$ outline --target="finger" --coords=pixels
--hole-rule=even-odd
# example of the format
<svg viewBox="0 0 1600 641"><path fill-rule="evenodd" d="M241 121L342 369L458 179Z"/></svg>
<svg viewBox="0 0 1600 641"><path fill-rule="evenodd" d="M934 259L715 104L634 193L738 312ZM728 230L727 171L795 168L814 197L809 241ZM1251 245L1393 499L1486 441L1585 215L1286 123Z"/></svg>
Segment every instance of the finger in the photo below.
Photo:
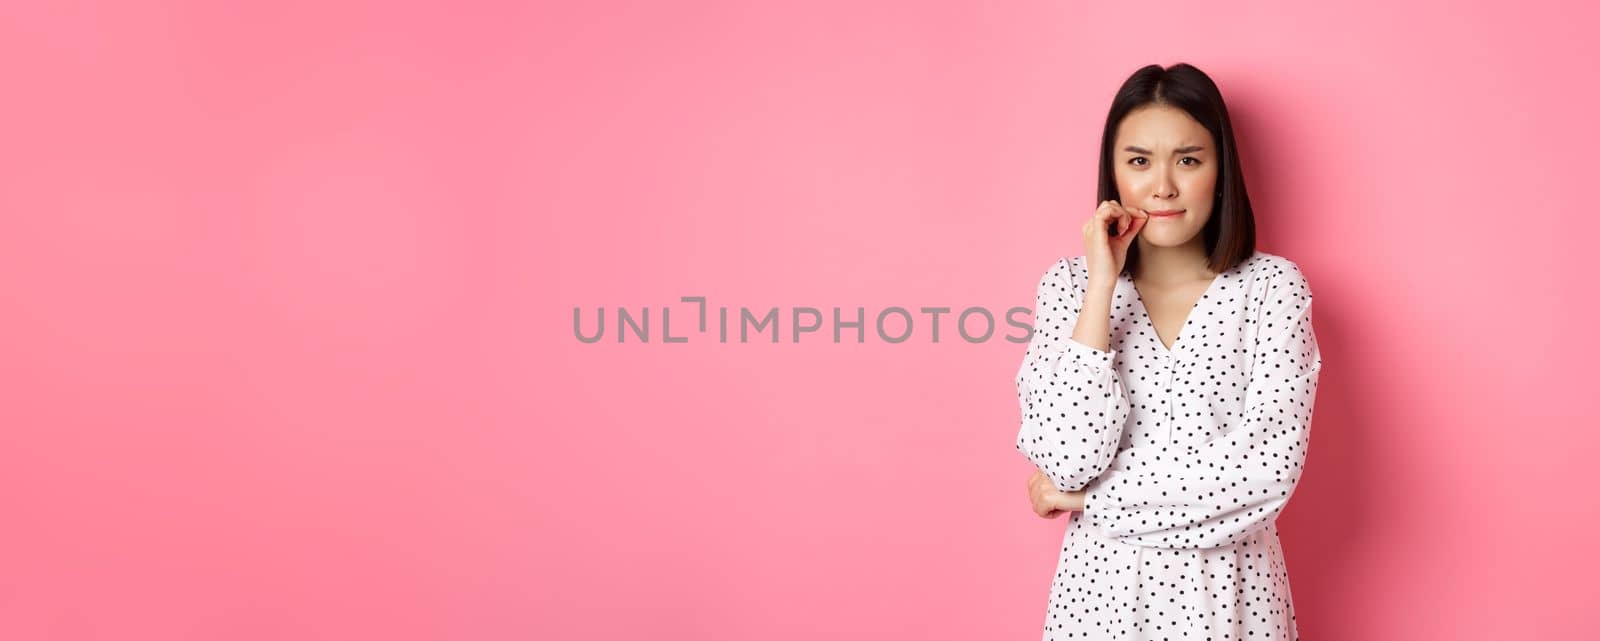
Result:
<svg viewBox="0 0 1600 641"><path fill-rule="evenodd" d="M1119 203L1112 201L1111 209L1111 215L1120 220L1123 219L1131 219L1132 215L1129 208L1123 206Z"/></svg>
<svg viewBox="0 0 1600 641"><path fill-rule="evenodd" d="M1101 220L1110 220L1117 216L1121 210L1121 206L1115 201L1109 200L1104 202L1096 209L1095 216Z"/></svg>
<svg viewBox="0 0 1600 641"><path fill-rule="evenodd" d="M1107 210L1097 211L1090 224L1093 228L1086 232L1094 236L1103 233L1109 235L1115 235L1111 226L1117 223L1121 216L1113 209L1105 209Z"/></svg>
<svg viewBox="0 0 1600 641"><path fill-rule="evenodd" d="M1089 222L1084 225L1083 232L1083 237L1086 242L1091 245L1095 245L1100 243L1100 237L1106 233L1107 220L1097 213Z"/></svg>
<svg viewBox="0 0 1600 641"><path fill-rule="evenodd" d="M1120 239L1132 228L1133 216L1124 210L1119 209L1114 215L1111 224L1115 225L1114 236Z"/></svg>
<svg viewBox="0 0 1600 641"><path fill-rule="evenodd" d="M1125 231L1136 233L1142 229L1149 219L1149 215L1147 211L1140 208L1123 208L1126 218Z"/></svg>
<svg viewBox="0 0 1600 641"><path fill-rule="evenodd" d="M1120 207L1121 211L1124 216L1130 223L1134 220L1138 218L1143 214L1143 210L1135 207Z"/></svg>
<svg viewBox="0 0 1600 641"><path fill-rule="evenodd" d="M1088 223L1086 223L1086 231L1092 232L1095 227L1103 230L1106 226L1108 221L1112 220L1109 210L1097 210L1091 217Z"/></svg>

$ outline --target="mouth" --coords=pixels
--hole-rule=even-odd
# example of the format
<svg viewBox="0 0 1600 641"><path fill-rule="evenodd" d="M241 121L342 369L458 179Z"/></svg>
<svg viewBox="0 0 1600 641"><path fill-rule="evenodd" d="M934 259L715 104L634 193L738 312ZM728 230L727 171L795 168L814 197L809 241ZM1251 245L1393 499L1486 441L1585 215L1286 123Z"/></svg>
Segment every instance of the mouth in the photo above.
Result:
<svg viewBox="0 0 1600 641"><path fill-rule="evenodd" d="M1167 218L1174 217L1181 214L1187 210L1147 210L1146 213L1152 218Z"/></svg>

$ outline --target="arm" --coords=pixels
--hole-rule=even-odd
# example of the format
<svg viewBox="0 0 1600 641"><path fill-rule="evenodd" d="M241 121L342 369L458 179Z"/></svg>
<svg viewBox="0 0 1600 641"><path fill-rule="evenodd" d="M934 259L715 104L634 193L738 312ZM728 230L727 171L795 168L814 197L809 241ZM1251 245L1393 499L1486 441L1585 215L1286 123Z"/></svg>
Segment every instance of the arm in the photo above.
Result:
<svg viewBox="0 0 1600 641"><path fill-rule="evenodd" d="M1057 262L1042 278L1037 289L1034 330L1016 381L1022 420L1015 447L1049 477L1058 489L1065 492L1080 490L1107 468L1117 451L1132 404L1112 365L1116 352L1100 350L1073 339L1080 309L1107 316L1098 320L1101 336L1108 336L1110 289L1093 288L1098 297L1103 290L1104 302L1085 307L1071 272L1071 259Z"/></svg>
<svg viewBox="0 0 1600 641"><path fill-rule="evenodd" d="M1287 270L1267 291L1259 326L1243 416L1232 430L1200 445L1128 448L1116 456L1113 466L1085 494L1085 516L1107 536L1137 545L1166 548L1210 548L1237 542L1272 522L1285 506L1301 476L1306 456L1321 358L1312 327L1311 290L1297 267Z"/></svg>

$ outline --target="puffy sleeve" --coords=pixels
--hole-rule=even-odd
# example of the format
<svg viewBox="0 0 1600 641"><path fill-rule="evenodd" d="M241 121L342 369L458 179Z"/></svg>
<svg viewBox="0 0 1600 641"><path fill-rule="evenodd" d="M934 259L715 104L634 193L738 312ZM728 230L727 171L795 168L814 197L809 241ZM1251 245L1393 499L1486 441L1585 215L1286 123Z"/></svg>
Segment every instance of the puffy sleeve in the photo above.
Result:
<svg viewBox="0 0 1600 641"><path fill-rule="evenodd" d="M1071 259L1062 259L1046 271L1037 288L1033 333L1015 381L1021 412L1021 423L1015 447L1052 480L1060 491L1078 491L1104 471L1116 454L1132 404L1112 364L1117 351L1102 351L1071 339L1083 298Z"/></svg>
<svg viewBox="0 0 1600 641"><path fill-rule="evenodd" d="M1108 471L1086 490L1084 516L1105 535L1131 544L1164 548L1208 548L1235 543L1271 523L1284 508L1300 479L1306 458L1321 359L1312 324L1312 293L1300 269L1291 263L1267 286L1255 334L1255 346L1242 416L1232 428L1207 442L1193 445L1134 447L1119 452Z"/></svg>

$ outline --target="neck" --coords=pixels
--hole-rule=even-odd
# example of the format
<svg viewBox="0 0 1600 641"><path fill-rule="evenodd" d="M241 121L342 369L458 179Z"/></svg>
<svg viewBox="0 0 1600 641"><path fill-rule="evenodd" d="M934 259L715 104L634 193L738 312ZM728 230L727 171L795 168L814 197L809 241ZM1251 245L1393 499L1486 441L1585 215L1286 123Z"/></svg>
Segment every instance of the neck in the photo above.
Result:
<svg viewBox="0 0 1600 641"><path fill-rule="evenodd" d="M1198 280L1206 280L1216 276L1208 267L1209 258L1206 253L1203 240L1198 236L1188 243L1175 247L1160 247L1141 244L1138 271L1135 277L1140 280L1157 284L1172 284Z"/></svg>

